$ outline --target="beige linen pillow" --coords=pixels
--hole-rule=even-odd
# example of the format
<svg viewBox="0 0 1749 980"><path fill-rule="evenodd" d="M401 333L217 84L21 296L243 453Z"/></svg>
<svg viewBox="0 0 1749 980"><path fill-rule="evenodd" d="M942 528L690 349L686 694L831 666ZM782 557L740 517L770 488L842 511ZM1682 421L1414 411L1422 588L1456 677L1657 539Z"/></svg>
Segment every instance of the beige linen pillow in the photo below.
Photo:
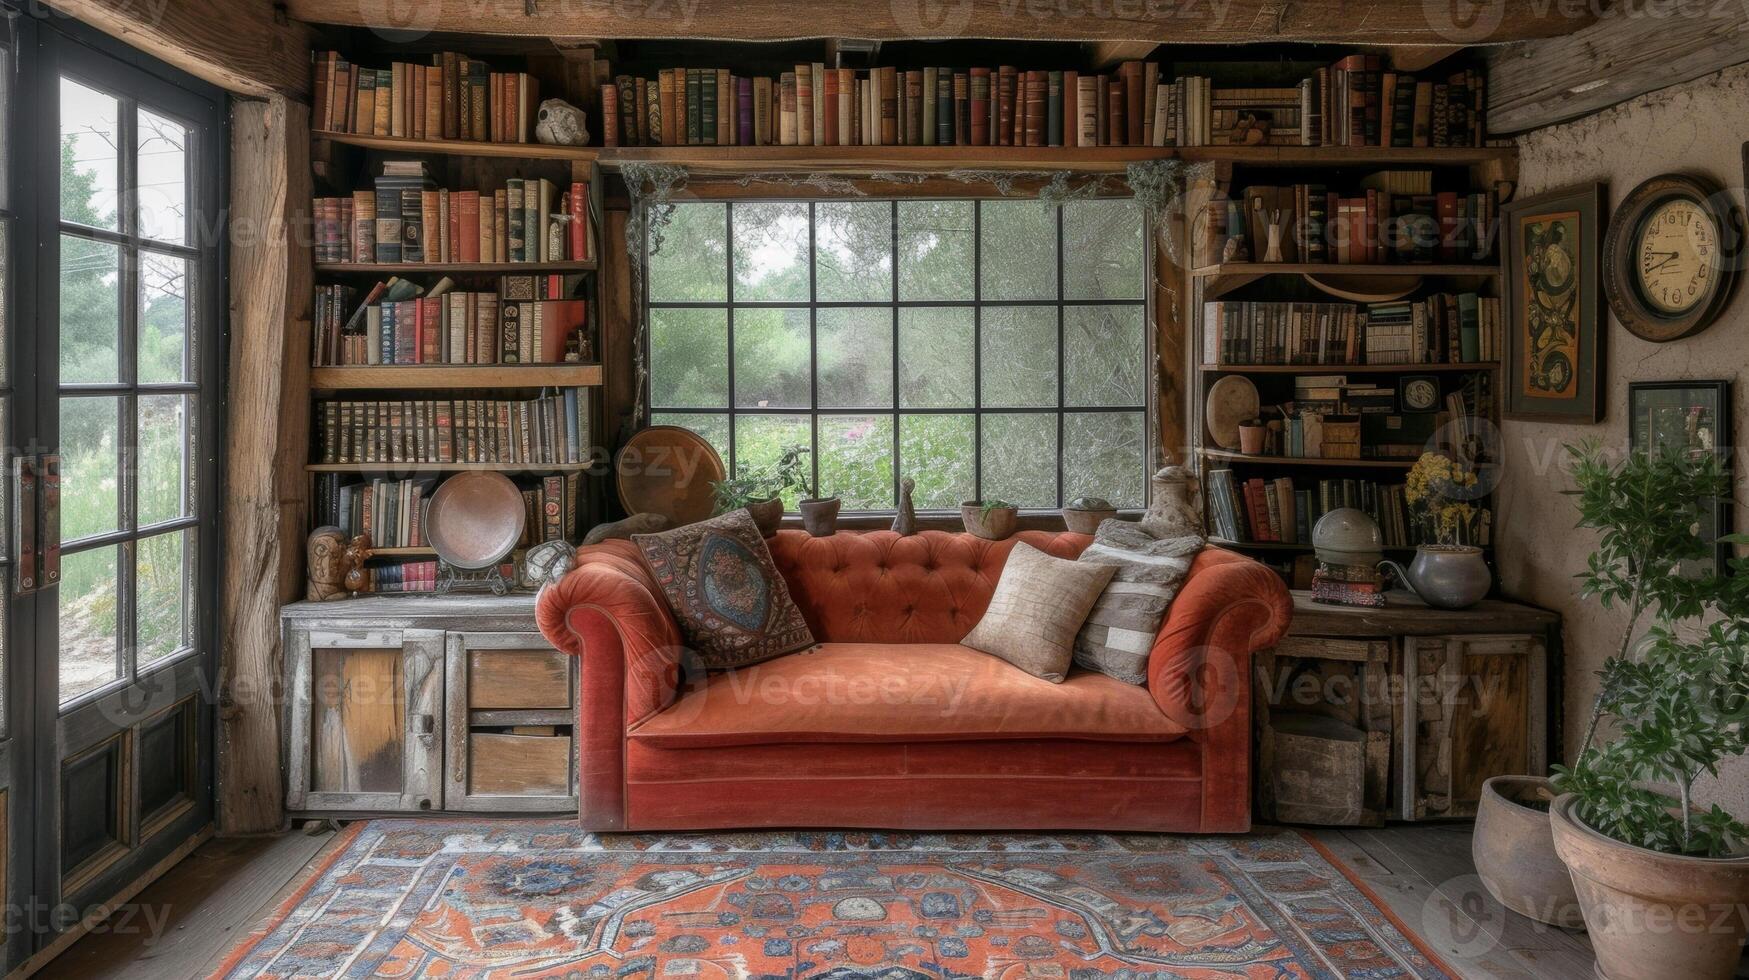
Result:
<svg viewBox="0 0 1749 980"><path fill-rule="evenodd" d="M1031 674L1056 684L1062 682L1072 662L1074 638L1117 568L1113 566L1086 564L1052 557L1024 543L1015 544L985 614L961 644L998 657Z"/></svg>

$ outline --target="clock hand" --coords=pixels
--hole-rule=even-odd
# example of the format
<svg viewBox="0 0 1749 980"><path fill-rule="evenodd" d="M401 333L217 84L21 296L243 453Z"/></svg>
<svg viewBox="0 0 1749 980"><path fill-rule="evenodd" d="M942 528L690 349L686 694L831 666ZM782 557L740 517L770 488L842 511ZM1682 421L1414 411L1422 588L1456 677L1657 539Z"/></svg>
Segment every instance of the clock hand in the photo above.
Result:
<svg viewBox="0 0 1749 980"><path fill-rule="evenodd" d="M1653 272L1661 268L1675 259L1679 254L1674 251L1669 252L1655 252L1649 254L1657 256L1664 256L1663 260L1654 265L1646 267L1643 271L1647 273Z"/></svg>

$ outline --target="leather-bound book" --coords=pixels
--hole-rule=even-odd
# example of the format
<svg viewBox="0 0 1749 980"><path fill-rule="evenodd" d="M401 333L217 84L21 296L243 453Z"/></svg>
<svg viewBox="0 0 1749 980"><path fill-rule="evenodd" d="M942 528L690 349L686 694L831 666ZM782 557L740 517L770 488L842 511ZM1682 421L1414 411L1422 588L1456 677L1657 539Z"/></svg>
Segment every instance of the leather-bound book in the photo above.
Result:
<svg viewBox="0 0 1749 980"><path fill-rule="evenodd" d="M997 73L997 134L993 142L997 145L1009 146L1014 144L1014 127L1016 112L1017 69L1012 66L1000 66Z"/></svg>
<svg viewBox="0 0 1749 980"><path fill-rule="evenodd" d="M955 73L953 77L953 132L955 145L970 145L971 117L969 95L969 77L967 73Z"/></svg>
<svg viewBox="0 0 1749 980"><path fill-rule="evenodd" d="M897 145L899 141L898 96L898 77L896 68L888 66L879 68L879 91L880 133L881 145Z"/></svg>
<svg viewBox="0 0 1749 980"><path fill-rule="evenodd" d="M971 146L990 146L989 122L991 101L991 69L974 67L968 71L968 132Z"/></svg>

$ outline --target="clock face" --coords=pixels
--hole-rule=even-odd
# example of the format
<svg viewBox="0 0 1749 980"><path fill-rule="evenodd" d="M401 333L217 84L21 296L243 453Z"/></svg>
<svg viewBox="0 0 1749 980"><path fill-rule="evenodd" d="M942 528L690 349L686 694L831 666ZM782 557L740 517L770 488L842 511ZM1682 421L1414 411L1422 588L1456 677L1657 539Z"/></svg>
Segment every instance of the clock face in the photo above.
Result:
<svg viewBox="0 0 1749 980"><path fill-rule="evenodd" d="M1718 230L1701 204L1686 198L1674 198L1654 207L1642 222L1635 237L1635 266L1638 290L1652 309L1665 315L1677 316L1688 312L1709 298L1720 274L1718 258L1719 240Z"/></svg>

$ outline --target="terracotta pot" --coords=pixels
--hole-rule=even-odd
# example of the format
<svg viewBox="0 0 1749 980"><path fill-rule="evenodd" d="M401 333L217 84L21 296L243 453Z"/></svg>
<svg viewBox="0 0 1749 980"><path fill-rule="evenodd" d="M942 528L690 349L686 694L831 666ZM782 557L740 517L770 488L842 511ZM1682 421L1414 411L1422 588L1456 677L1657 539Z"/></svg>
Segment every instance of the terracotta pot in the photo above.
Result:
<svg viewBox="0 0 1749 980"><path fill-rule="evenodd" d="M1690 980L1726 980L1734 976L1749 923L1749 856L1715 859L1667 854L1619 842L1584 825L1573 811L1577 799L1569 793L1558 798L1551 807L1550 820L1556 850L1569 869L1597 959L1596 972L1604 980L1657 980L1680 977Z"/></svg>
<svg viewBox="0 0 1749 980"><path fill-rule="evenodd" d="M799 505L804 527L811 536L818 537L830 536L835 533L837 519L841 506L841 499L835 496L830 498L802 500Z"/></svg>
<svg viewBox="0 0 1749 980"><path fill-rule="evenodd" d="M1496 776L1484 782L1474 825L1472 855L1478 873L1491 896L1513 911L1536 920L1565 928L1580 929L1584 926L1570 874L1555 850L1548 811L1524 804L1540 798L1545 804L1553 799L1548 778L1529 776Z"/></svg>
<svg viewBox="0 0 1749 980"><path fill-rule="evenodd" d="M964 501L961 506L962 520L966 531L980 537L992 540L1002 540L1012 535L1016 527L1018 512L1016 508L996 508L986 512L981 502L975 501Z"/></svg>
<svg viewBox="0 0 1749 980"><path fill-rule="evenodd" d="M1061 512L1068 532L1093 535L1102 521L1117 517L1116 509L1084 509L1064 508Z"/></svg>
<svg viewBox="0 0 1749 980"><path fill-rule="evenodd" d="M1239 432L1240 451L1247 455L1263 455L1267 430L1264 425L1240 425Z"/></svg>
<svg viewBox="0 0 1749 980"><path fill-rule="evenodd" d="M763 500L750 503L745 507L754 520L763 537L772 537L777 531L783 516L784 510L782 499L777 496Z"/></svg>

